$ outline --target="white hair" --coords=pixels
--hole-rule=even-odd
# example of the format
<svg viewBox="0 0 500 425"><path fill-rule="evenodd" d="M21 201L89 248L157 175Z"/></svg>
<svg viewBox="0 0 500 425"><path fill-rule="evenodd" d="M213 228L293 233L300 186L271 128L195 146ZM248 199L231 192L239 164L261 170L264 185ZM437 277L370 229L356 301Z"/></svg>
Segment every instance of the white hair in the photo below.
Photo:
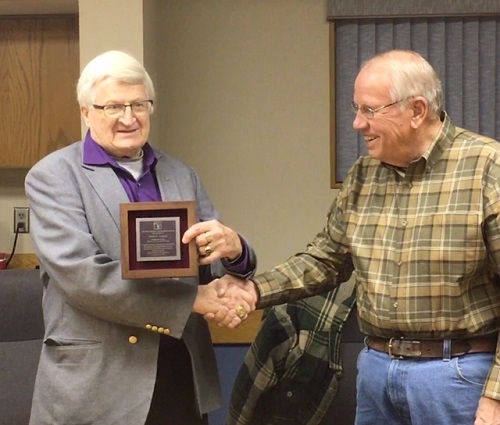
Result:
<svg viewBox="0 0 500 425"><path fill-rule="evenodd" d="M363 64L363 67L373 64L382 64L387 70L389 78L392 83L391 96L393 102L413 96L422 96L428 100L430 116L438 119L443 108L443 94L441 82L432 66L419 53L409 50L391 50L375 56Z"/></svg>
<svg viewBox="0 0 500 425"><path fill-rule="evenodd" d="M143 65L131 55L123 51L112 50L103 53L94 58L86 65L81 74L77 84L77 99L80 106L89 107L95 102L96 92L97 85L105 80L110 80L130 84L144 84L147 99L154 100L155 94L153 83L148 73Z"/></svg>

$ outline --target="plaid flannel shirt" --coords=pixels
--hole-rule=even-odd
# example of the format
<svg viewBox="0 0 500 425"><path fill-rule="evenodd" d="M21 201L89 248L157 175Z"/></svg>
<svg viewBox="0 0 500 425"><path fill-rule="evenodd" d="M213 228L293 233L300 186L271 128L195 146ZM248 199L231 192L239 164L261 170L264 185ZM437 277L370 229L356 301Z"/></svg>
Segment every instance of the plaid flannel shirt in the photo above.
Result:
<svg viewBox="0 0 500 425"><path fill-rule="evenodd" d="M444 112L441 131L426 153L404 170L389 166L367 156L359 158L350 171L329 213L326 226L308 246L306 250L293 256L286 262L253 278L260 293L259 308L281 303L330 289L348 278L355 271L358 313L362 332L373 336L423 339L464 338L499 333L500 326L500 142L454 126ZM484 396L500 400L500 343L483 391Z"/></svg>
<svg viewBox="0 0 500 425"><path fill-rule="evenodd" d="M354 284L350 282L327 293L291 303L270 308L266 313L258 333L247 354L235 381L228 411L226 425L315 425L320 423L337 392L338 380L343 372L340 362L340 344L342 328L355 302Z"/></svg>

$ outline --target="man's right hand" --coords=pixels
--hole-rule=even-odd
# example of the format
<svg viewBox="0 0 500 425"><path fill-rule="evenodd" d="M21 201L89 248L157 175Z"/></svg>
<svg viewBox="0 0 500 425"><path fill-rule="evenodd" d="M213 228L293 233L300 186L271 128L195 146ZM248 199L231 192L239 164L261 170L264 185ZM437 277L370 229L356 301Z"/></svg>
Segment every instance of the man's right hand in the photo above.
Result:
<svg viewBox="0 0 500 425"><path fill-rule="evenodd" d="M228 275L218 279L216 279L206 285L202 285L198 287L198 293L192 311L202 314L207 320L216 322L220 326L226 326L229 328L235 328L247 318L249 313L255 310L258 297L258 293L253 282L248 280L241 279Z"/></svg>

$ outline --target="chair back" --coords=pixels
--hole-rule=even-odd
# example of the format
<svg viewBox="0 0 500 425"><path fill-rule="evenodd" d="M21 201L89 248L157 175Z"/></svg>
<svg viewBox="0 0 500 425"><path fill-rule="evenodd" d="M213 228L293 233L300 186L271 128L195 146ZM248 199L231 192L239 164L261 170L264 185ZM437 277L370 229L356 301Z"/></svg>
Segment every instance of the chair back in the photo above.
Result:
<svg viewBox="0 0 500 425"><path fill-rule="evenodd" d="M39 270L9 269L0 271L0 425L28 425L35 380L44 333L44 326L42 310L42 295L43 291Z"/></svg>

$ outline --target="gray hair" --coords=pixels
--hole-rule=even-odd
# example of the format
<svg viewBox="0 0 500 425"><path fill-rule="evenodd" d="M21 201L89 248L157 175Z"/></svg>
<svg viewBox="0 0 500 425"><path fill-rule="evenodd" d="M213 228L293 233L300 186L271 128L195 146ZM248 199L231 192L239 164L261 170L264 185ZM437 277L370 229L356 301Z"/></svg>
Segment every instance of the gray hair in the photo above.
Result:
<svg viewBox="0 0 500 425"><path fill-rule="evenodd" d="M429 106L429 110L431 118L439 118L443 108L443 94L441 82L437 74L429 62L416 52L409 50L392 50L377 55L365 62L362 68L371 64L375 64L384 66L392 83L391 96L393 102L415 96L421 96L427 99Z"/></svg>
<svg viewBox="0 0 500 425"><path fill-rule="evenodd" d="M81 74L77 84L77 99L80 106L89 107L95 102L96 93L96 89L99 83L109 79L115 81L130 84L144 84L147 99L154 100L155 94L153 83L148 73L144 67L139 61L129 54L125 52L116 50L112 50L103 53L94 58L86 65Z"/></svg>

